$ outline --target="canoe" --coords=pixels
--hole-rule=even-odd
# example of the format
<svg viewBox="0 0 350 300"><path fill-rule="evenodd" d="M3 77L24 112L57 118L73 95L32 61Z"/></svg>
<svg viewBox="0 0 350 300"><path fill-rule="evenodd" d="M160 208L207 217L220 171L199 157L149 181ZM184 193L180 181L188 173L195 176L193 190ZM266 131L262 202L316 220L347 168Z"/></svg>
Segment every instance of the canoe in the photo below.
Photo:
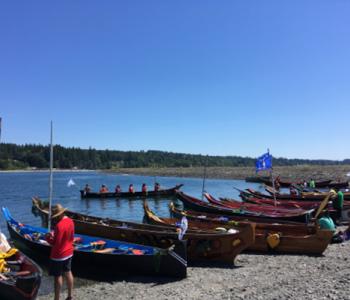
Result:
<svg viewBox="0 0 350 300"><path fill-rule="evenodd" d="M5 258L4 259L6 263L6 268L9 269L4 272L0 273L0 300L33 300L36 298L41 282L42 271L38 265L33 261L17 249L12 248L5 253L10 256ZM1 239L6 239L3 235ZM4 243L8 243L5 240Z"/></svg>
<svg viewBox="0 0 350 300"><path fill-rule="evenodd" d="M279 180L280 186L283 187L290 187L292 185L303 185L303 182L305 181L293 182L281 180ZM317 188L321 188L328 187L332 180L325 180L321 181L316 181L315 183L315 187Z"/></svg>
<svg viewBox="0 0 350 300"><path fill-rule="evenodd" d="M299 201L295 200L283 201L276 200L276 203L273 199L269 199L250 197L246 197L242 200L249 203L253 203L263 205L268 205L275 206L275 203L277 207L291 208L315 209L319 206L319 202L313 201ZM220 200L232 200L229 198L220 198Z"/></svg>
<svg viewBox="0 0 350 300"><path fill-rule="evenodd" d="M243 216L248 218L253 217L270 219L271 221L276 220L282 220L300 222L306 222L310 219L310 215L311 211L297 212L275 213L257 212L251 211L244 209L233 209L210 204L194 197L188 195L182 192L178 192L177 196L183 203L185 207L190 209L204 212L213 213L224 215Z"/></svg>
<svg viewBox="0 0 350 300"><path fill-rule="evenodd" d="M255 243L247 248L246 251L269 253L285 253L315 255L321 255L325 250L331 241L333 235L332 231L319 229L317 225L313 224L287 223L262 223L256 222ZM151 223L172 226L183 216L186 216L190 228L203 229L209 229L215 227L223 227L228 229L237 221L237 217L218 215L186 210L182 211L176 209L173 203L170 203L170 208L172 215L176 218L163 218L150 214L146 211L144 213L148 215L148 219ZM268 237L276 238L276 233L278 238L278 244L272 247ZM239 219L238 221L242 224L244 222Z"/></svg>
<svg viewBox="0 0 350 300"><path fill-rule="evenodd" d="M74 220L76 232L89 235L112 239L116 239L161 247L168 247L178 240L178 233L176 229L169 229L168 227L122 221L89 216L74 212L66 211L65 214ZM197 231L188 230L183 238L187 240L187 257L189 263L206 262L214 261L222 263L234 264L235 257L243 250L254 242L254 224L245 224L235 226L235 232L231 234L221 233L213 230ZM33 205L39 209L38 211L41 216L47 216L47 210L40 208L39 202L33 201Z"/></svg>
<svg viewBox="0 0 350 300"><path fill-rule="evenodd" d="M171 196L175 196L177 190L179 190L183 185L184 184L180 184L168 189L162 189L158 191L154 191L142 192L141 191L132 193L128 192L123 192L119 193L111 192L104 193L94 192L85 192L84 190L80 190L81 198L131 198L146 197L150 197Z"/></svg>
<svg viewBox="0 0 350 300"><path fill-rule="evenodd" d="M276 193L275 195L277 200L282 201L287 200L302 201L306 200L307 201L322 201L328 194L328 192L302 192L301 194L293 196L288 193ZM249 188L244 191L240 191L240 197L248 197L253 195L254 197L259 198L272 199L274 198L272 194L265 194L254 190ZM350 192L344 192L344 200L350 200Z"/></svg>
<svg viewBox="0 0 350 300"><path fill-rule="evenodd" d="M282 180L281 179L278 181L281 187L289 187L292 185L303 185L304 181L296 181L294 182ZM316 181L315 183L315 187L318 188L324 188L328 187L332 180L326 180L322 181ZM271 186L272 184L271 180L267 180L262 183L264 183Z"/></svg>
<svg viewBox="0 0 350 300"><path fill-rule="evenodd" d="M343 182L332 182L326 187L330 188L334 188L338 189L347 188L349 186L349 182L347 181Z"/></svg>
<svg viewBox="0 0 350 300"><path fill-rule="evenodd" d="M281 214L292 212L301 212L299 213L311 212L314 208L306 210L300 207L291 206L289 207L274 206L270 205L265 205L262 203L256 204L258 203L253 203L238 201L234 199L222 198L217 199L209 193L203 193L208 202L217 205L224 207L236 209L242 209L255 212L261 212L269 214L270 213L277 214Z"/></svg>
<svg viewBox="0 0 350 300"><path fill-rule="evenodd" d="M72 271L85 277L112 278L121 274L165 276L181 278L185 278L187 271L187 263L185 259L176 253L176 248L162 249L154 247L135 244L113 240L105 239L84 235L76 234L75 239L80 242L75 242L74 256L72 262ZM24 225L13 219L7 209L3 208L2 210L6 220L9 233L12 239L22 251L27 252L41 260L44 263L48 263L51 246L44 240L44 236L47 232L46 228ZM102 242L103 248L96 246Z"/></svg>
<svg viewBox="0 0 350 300"><path fill-rule="evenodd" d="M249 176L251 177L246 177L245 180L247 182L260 183L271 182L271 177L269 176Z"/></svg>

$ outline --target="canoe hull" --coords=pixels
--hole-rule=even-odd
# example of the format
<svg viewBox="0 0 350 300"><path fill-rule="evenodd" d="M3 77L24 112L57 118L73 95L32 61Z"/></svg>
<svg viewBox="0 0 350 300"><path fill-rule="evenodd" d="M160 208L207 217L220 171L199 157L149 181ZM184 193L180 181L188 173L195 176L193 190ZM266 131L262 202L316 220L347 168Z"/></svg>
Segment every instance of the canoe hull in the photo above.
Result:
<svg viewBox="0 0 350 300"><path fill-rule="evenodd" d="M34 300L37 296L41 282L42 271L38 265L22 253L18 252L15 259L10 260L23 260L22 262L20 271L30 271L31 274L24 276L18 276L15 282L10 283L4 280L0 281L0 300Z"/></svg>
<svg viewBox="0 0 350 300"><path fill-rule="evenodd" d="M246 251L251 252L294 254L321 255L325 250L331 241L334 232L327 230L320 230L314 225L294 224L296 223L286 224L276 224L256 223L255 234L255 243L247 248ZM219 220L224 218L223 216L204 214L199 215L195 212L187 211L180 211L172 207L171 209L172 213L175 217L180 218L185 214L191 227L206 229L214 227L220 227L229 228L234 220L234 218L227 221ZM267 242L267 238L269 234L279 233L279 245L272 249ZM171 221L176 223L176 220Z"/></svg>
<svg viewBox="0 0 350 300"><path fill-rule="evenodd" d="M76 232L82 234L101 237L115 240L119 240L146 245L156 246L162 248L170 246L178 241L178 234L175 228L171 228L163 226L155 226L147 224L140 224L116 220L97 218L99 217L88 216L68 211L65 214L74 220ZM220 263L233 264L236 256L244 249L254 242L254 225L247 225L239 228L239 233L235 234L225 234L214 232L200 232L188 230L183 238L187 241L187 258L189 263L193 263L215 261ZM43 210L39 210L42 216L46 217L47 213Z"/></svg>
<svg viewBox="0 0 350 300"><path fill-rule="evenodd" d="M88 193L83 190L80 190L81 198L93 198L97 199L102 198L100 199L109 198L141 198L167 196L174 196L176 195L176 191L180 189L183 185L184 184L179 184L181 185L176 185L175 187L168 189L160 190L156 192L154 191L149 191L145 193L143 192L136 192L132 193L126 192L117 193L113 192L102 193L94 192L88 192Z"/></svg>
<svg viewBox="0 0 350 300"><path fill-rule="evenodd" d="M187 195L182 192L178 192L177 196L183 203L185 207L193 210L200 211L208 213L220 214L224 215L237 216L241 216L246 218L250 218L252 217L258 220L260 217L265 219L269 219L272 221L284 220L288 221L301 222L307 222L310 217L308 213L298 214L294 214L274 216L268 215L261 213L248 213L242 212L238 209L232 209L211 205L208 204L200 200L193 197Z"/></svg>
<svg viewBox="0 0 350 300"><path fill-rule="evenodd" d="M76 273L83 277L98 278L114 278L119 275L124 274L140 275L165 276L183 278L187 276L187 261L177 254L176 249L162 249L156 248L152 250L151 247L142 246L134 244L126 244L123 246L139 249L145 249L145 254L139 255L124 253L117 254L111 253L99 253L95 251L75 249L72 264L72 270ZM10 235L16 246L24 252L34 257L46 265L48 264L51 247L45 244L34 241L27 238L21 233L23 225L17 225L19 224L5 215L7 219L7 225ZM121 243L106 240L106 244L115 247L119 244L124 245ZM84 241L95 241L98 239L85 236L81 236ZM36 229L32 227L34 231L43 232L42 228ZM184 249L186 242L182 241ZM4 214L8 214L6 211Z"/></svg>

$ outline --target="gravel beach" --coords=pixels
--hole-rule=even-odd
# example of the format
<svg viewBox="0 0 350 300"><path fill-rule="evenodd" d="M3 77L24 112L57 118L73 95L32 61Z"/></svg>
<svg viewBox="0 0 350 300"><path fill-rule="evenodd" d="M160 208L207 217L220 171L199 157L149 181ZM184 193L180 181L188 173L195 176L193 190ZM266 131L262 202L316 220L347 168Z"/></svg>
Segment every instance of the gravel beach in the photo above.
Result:
<svg viewBox="0 0 350 300"><path fill-rule="evenodd" d="M328 247L323 256L271 255L242 254L236 257L236 268L198 267L188 267L188 278L178 281L165 281L154 278L134 277L110 283L104 282L77 280L80 286L74 290L74 299L85 300L99 299L103 300L122 299L234 299L317 299L350 299L350 269L349 265L350 259L350 241L342 244L333 244ZM45 276L43 286L40 291L39 300L53 299L53 294L42 295L53 290L52 279ZM62 294L62 299L65 299L66 294Z"/></svg>

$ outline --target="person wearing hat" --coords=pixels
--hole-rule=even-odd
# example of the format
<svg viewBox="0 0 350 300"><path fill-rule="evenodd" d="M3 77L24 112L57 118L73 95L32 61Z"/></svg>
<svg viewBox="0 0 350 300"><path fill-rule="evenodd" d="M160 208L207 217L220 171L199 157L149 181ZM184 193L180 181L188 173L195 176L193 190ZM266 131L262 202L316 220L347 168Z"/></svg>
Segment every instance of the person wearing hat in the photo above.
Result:
<svg viewBox="0 0 350 300"><path fill-rule="evenodd" d="M71 300L74 280L71 270L71 265L74 249L73 243L74 237L74 222L63 213L67 210L59 204L52 207L52 222L55 224L53 233L48 233L46 237L47 242L52 245L50 256L50 263L49 274L55 277L54 281L55 291L55 300L59 300L60 296L60 292L63 284L63 274L66 279L68 291L68 296L65 300Z"/></svg>

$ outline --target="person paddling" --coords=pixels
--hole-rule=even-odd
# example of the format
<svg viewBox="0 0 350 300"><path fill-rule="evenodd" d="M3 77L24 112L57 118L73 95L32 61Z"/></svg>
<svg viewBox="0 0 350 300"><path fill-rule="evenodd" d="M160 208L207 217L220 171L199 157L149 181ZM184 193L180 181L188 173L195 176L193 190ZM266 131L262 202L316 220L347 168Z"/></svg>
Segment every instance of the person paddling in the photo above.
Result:
<svg viewBox="0 0 350 300"><path fill-rule="evenodd" d="M141 189L143 194L146 194L147 192L147 186L144 182L142 185L142 189Z"/></svg>
<svg viewBox="0 0 350 300"><path fill-rule="evenodd" d="M121 193L122 189L121 191L121 188L119 184L115 187L115 193L117 193L117 194Z"/></svg>
<svg viewBox="0 0 350 300"><path fill-rule="evenodd" d="M102 184L102 185L99 192L102 193L108 193L109 191L106 185L104 184Z"/></svg>
<svg viewBox="0 0 350 300"><path fill-rule="evenodd" d="M68 292L68 296L65 300L72 300L72 295L74 280L71 269L71 265L74 249L73 243L74 239L74 224L71 219L64 215L65 209L59 204L52 207L52 220L55 225L54 227L54 231L46 235L46 241L52 246L50 256L50 260L49 275L54 276L54 300L60 300L60 294L63 283L63 274L66 280Z"/></svg>
<svg viewBox="0 0 350 300"><path fill-rule="evenodd" d="M160 185L157 181L154 186L154 192L158 192L160 189Z"/></svg>

